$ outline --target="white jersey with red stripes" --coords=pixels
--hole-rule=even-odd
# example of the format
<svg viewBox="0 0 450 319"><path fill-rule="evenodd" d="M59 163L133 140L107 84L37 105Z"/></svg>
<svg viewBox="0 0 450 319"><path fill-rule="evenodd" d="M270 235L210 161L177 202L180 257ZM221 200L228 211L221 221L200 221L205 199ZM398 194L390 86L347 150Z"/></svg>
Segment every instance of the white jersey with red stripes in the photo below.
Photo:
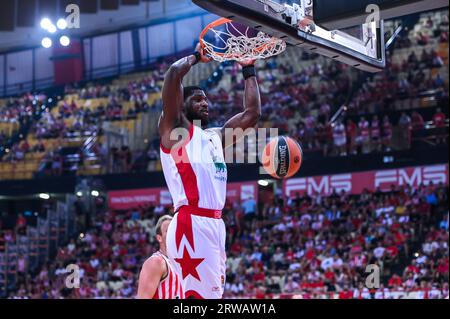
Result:
<svg viewBox="0 0 450 319"><path fill-rule="evenodd" d="M164 148L161 144L161 161L165 179L173 201L175 210L185 205L189 205L209 209L222 210L225 205L227 177L227 170L224 158L221 138L217 130L211 129L204 130L191 124L189 131L189 138L183 145L173 147L172 150Z"/></svg>
<svg viewBox="0 0 450 319"><path fill-rule="evenodd" d="M379 121L377 120L372 120L371 125L371 134L372 138L379 138L380 136L380 128Z"/></svg>
<svg viewBox="0 0 450 319"><path fill-rule="evenodd" d="M344 124L340 123L337 123L333 128L333 138L336 140L345 139L346 137L346 133Z"/></svg>
<svg viewBox="0 0 450 319"><path fill-rule="evenodd" d="M360 135L363 137L368 137L370 133L369 122L366 120L359 122L358 126L360 130Z"/></svg>
<svg viewBox="0 0 450 319"><path fill-rule="evenodd" d="M392 136L392 126L390 122L388 121L384 121L383 124L383 136L389 138L393 137Z"/></svg>
<svg viewBox="0 0 450 319"><path fill-rule="evenodd" d="M149 258L163 258L167 267L167 274L165 278L161 280L153 298L154 299L184 299L183 283L177 272L173 268L171 264L169 259L163 254L159 251L155 253Z"/></svg>

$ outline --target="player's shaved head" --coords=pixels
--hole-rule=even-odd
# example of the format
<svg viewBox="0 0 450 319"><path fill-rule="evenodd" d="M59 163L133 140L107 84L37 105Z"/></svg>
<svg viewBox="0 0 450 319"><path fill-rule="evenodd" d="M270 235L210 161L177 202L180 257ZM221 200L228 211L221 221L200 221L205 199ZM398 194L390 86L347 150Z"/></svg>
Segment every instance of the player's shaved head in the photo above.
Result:
<svg viewBox="0 0 450 319"><path fill-rule="evenodd" d="M204 91L203 88L202 88L198 86L187 86L183 88L183 92L184 100L185 101L195 93L195 91Z"/></svg>

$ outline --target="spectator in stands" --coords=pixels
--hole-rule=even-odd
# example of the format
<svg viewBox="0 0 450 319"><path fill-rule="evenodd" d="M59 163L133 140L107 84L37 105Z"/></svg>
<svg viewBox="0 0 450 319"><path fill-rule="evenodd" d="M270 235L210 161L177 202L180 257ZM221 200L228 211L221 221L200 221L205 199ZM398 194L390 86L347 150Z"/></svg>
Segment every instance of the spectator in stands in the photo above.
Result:
<svg viewBox="0 0 450 319"><path fill-rule="evenodd" d="M27 221L25 217L24 217L22 213L19 213L16 222L16 233L20 234L21 235L25 235L26 231Z"/></svg>
<svg viewBox="0 0 450 319"><path fill-rule="evenodd" d="M19 286L25 283L26 272L27 268L27 261L26 257L22 254L19 254L18 258L17 259L17 274L18 278L17 279L17 283Z"/></svg>
<svg viewBox="0 0 450 319"><path fill-rule="evenodd" d="M124 145L121 148L118 155L121 163L122 167L120 172L126 173L127 171L128 173L131 168L132 154L130 149L129 147Z"/></svg>
<svg viewBox="0 0 450 319"><path fill-rule="evenodd" d="M6 250L6 242L4 237L4 233L5 233L2 229L2 221L0 218L0 253L4 253ZM4 278L3 275L0 275L0 279Z"/></svg>
<svg viewBox="0 0 450 319"><path fill-rule="evenodd" d="M374 115L371 122L370 129L370 133L372 146L372 150L380 151L381 149L381 132L379 120L377 115Z"/></svg>
<svg viewBox="0 0 450 319"><path fill-rule="evenodd" d="M437 108L435 113L432 118L433 123L436 128L436 142L439 143L445 143L446 141L446 133L444 128L446 119L446 115L442 112L441 108Z"/></svg>
<svg viewBox="0 0 450 319"><path fill-rule="evenodd" d="M392 125L387 115L386 114L383 118L383 122L382 127L383 128L382 133L382 143L384 147L384 150L388 152L391 150L392 133Z"/></svg>
<svg viewBox="0 0 450 319"><path fill-rule="evenodd" d="M411 141L411 118L405 113L407 112L402 112L398 124L399 125L401 141L403 148L409 148Z"/></svg>
<svg viewBox="0 0 450 319"><path fill-rule="evenodd" d="M0 131L0 145L3 145L6 141L7 137L5 133L2 131Z"/></svg>
<svg viewBox="0 0 450 319"><path fill-rule="evenodd" d="M5 243L11 243L15 241L15 236L12 230L6 230L5 229L3 238Z"/></svg>
<svg viewBox="0 0 450 319"><path fill-rule="evenodd" d="M422 50L421 60L420 58L421 63L426 64L424 65L428 64L431 59L431 54L425 49Z"/></svg>
<svg viewBox="0 0 450 319"><path fill-rule="evenodd" d="M439 42L442 43L448 43L449 39L449 34L447 29L447 31L443 30L442 30L440 34Z"/></svg>
<svg viewBox="0 0 450 319"><path fill-rule="evenodd" d="M413 111L412 115L411 116L411 120L412 130L417 131L423 130L425 126L425 124L422 116L417 111Z"/></svg>
<svg viewBox="0 0 450 319"><path fill-rule="evenodd" d="M445 65L440 55L435 51L433 51L432 54L431 63L431 67L435 68L439 68Z"/></svg>
<svg viewBox="0 0 450 319"><path fill-rule="evenodd" d="M419 66L419 61L415 52L416 51L412 51L409 55L407 61L409 70L413 70L417 69L418 64Z"/></svg>
<svg viewBox="0 0 450 319"><path fill-rule="evenodd" d="M267 125L278 126L287 131L296 130L305 150L321 151L324 156L328 156L328 147L334 143L332 133L326 125L327 121L351 82L343 66L327 62L314 64L295 75L294 68L280 68L284 70L278 74L269 72L269 85L261 85L264 95L264 112L271 121ZM162 78L164 62L160 64L146 78L131 81L124 87L97 84L87 85L81 89L76 86L66 88L67 93L76 94L85 99L105 97L109 100L106 106L101 103L97 109L92 111L78 103L72 96L59 106L59 113L66 119L75 118L74 126L66 129L60 118L54 118L53 112L44 112L42 125L37 125L33 127L39 137L75 136L82 130L91 129L87 123L92 123L92 118L102 117L102 119L121 120L128 114L133 117L139 112L146 110L145 102L148 98L150 92L159 92L156 82ZM441 88L446 86L439 74L432 78L427 78L421 68L437 67L443 63L435 49L423 50L419 62L414 50L410 50L405 71L409 72L408 78L398 78L396 70L401 67L392 61L388 61L388 66L385 71L382 85L370 79L349 103L349 114L355 111L360 113L376 111L384 104L389 105L399 98L415 98L420 92L435 88ZM237 95L243 93L217 89L216 94L213 89L211 95L217 95L217 101L223 105L219 105L218 119L212 122L218 124L225 111L235 111L225 104L235 100ZM327 79L319 89L321 95L311 87L310 81L314 77ZM409 47L407 33L399 35L398 46ZM297 118L288 124L279 121L278 113L288 118ZM347 133L348 154L353 153L352 140ZM301 104L307 112L292 112L292 109L298 109ZM445 27L445 14L441 22L435 29ZM29 111L33 114L32 95L30 100L25 107L32 107ZM304 118L305 127L302 131L299 124L300 118ZM318 55L302 54L305 58L316 59ZM124 102L132 102L132 107L124 108ZM7 118L14 117L17 112L8 113ZM269 64L261 69L271 70ZM300 87L306 84L308 89ZM0 115L5 113L0 108ZM18 104L13 101L10 106ZM84 105L90 104L88 99ZM442 32L433 36L438 37ZM383 96L380 92L387 92ZM116 171L123 171L122 167ZM371 89L373 84L376 90ZM159 104L158 99L154 105ZM378 102L384 99L383 103Z"/></svg>
<svg viewBox="0 0 450 319"><path fill-rule="evenodd" d="M154 147L150 147L148 151L147 150L148 164L148 171L155 171L158 158L159 158L159 154Z"/></svg>
<svg viewBox="0 0 450 319"><path fill-rule="evenodd" d="M310 114L308 114L305 119L305 128L304 139L304 143L309 149L313 148L313 144L316 132L315 131L316 122L314 117Z"/></svg>
<svg viewBox="0 0 450 319"><path fill-rule="evenodd" d="M108 152L107 148L103 143L99 142L94 146L93 151L96 155L98 158L100 165L105 168L107 167L108 157Z"/></svg>
<svg viewBox="0 0 450 319"><path fill-rule="evenodd" d="M361 153L366 154L370 152L370 131L369 122L364 118L366 117L362 116L358 124L358 133L357 142L361 148Z"/></svg>
<svg viewBox="0 0 450 319"><path fill-rule="evenodd" d="M237 257L232 260L237 264L226 283L235 297L255 291L264 296L259 286L249 281L265 280L282 289L286 278L299 286L293 292L313 297L324 289L328 292L335 291L343 298L365 298L367 291L358 286L358 275L354 272L362 270L372 257L384 263L383 268L401 275L402 269L392 269L392 263L399 258L410 260L412 266L406 277L392 280L399 290L417 290L425 296L436 296L436 289L448 295L448 285L442 284L448 277L448 218L447 189L437 191L441 186L434 185L429 188L423 186L403 192L393 189L392 193L368 192L360 196L340 195L335 193L331 196L314 195L288 199L288 205L281 204L276 200L262 211L258 226L239 232L227 239ZM147 256L155 248L145 240L147 233L141 229L141 223L151 225L155 215L164 213L165 209L161 204L138 217L136 213L108 212L98 217L94 229L86 233L86 240L77 239L66 247L74 255L83 257L79 260L85 274L85 285L78 296L102 298L132 295L133 279L128 273L134 267L137 256ZM299 140L305 143L305 149L324 148L335 140L332 134L326 135L326 120L339 103L337 102L350 83L341 65L324 63L320 69L317 62L312 68L306 68L296 75L292 66L281 69L286 78L281 78L274 72L267 77L271 83L262 97L268 125L286 127L279 119L299 116L290 124L298 136L307 135ZM434 50L423 52L420 61L413 52L407 62L408 79L400 79L394 69L402 67L388 60L389 67L380 74L383 80L369 80L350 103L354 108L349 110L349 115L361 115L378 109L381 100L389 112L399 98L415 100L422 92L437 88L445 98L445 81L438 75L429 79L430 68L440 66L442 61ZM149 81L134 81L117 91L108 85L90 85L80 91L83 98L108 97L109 103L96 113L85 110L73 103L63 107L63 117L76 119L76 128L67 129L59 118L46 114L42 123L34 128L42 138L56 137L63 133L77 134L90 128L85 122L93 124L96 117L106 118L107 107L111 119L122 120L128 111L133 116L145 107L146 93L153 90L158 76L152 76ZM54 286L57 277L63 275L64 263L49 265L49 274L29 285L19 286L18 296L34 295L55 298L65 294L64 290ZM390 151L393 132L403 132L401 125L394 130L389 117L384 116L380 134L386 151ZM233 110L227 103L232 103L240 93L230 90L226 99L214 105L218 123L224 112ZM11 110L0 109L0 117L14 123L26 108L11 106ZM418 258L412 260L408 253L409 246L426 236ZM346 135L349 154L353 153L352 143L356 138L357 130L346 124ZM244 208L228 205L223 214L239 223L239 213ZM338 260L333 272L329 266L326 272L320 270L321 262L326 259L328 263L331 256ZM396 46L411 47L406 31L397 41ZM323 82L320 95L310 84L315 76ZM118 157L121 151L117 150L117 172L129 170ZM382 295L385 299L393 296L388 287L381 287ZM272 270L271 263L275 258L269 258L272 250L276 250L277 262ZM408 110L406 117L411 116L409 127L414 127L414 116ZM124 101L133 101L133 109L125 109ZM158 74L164 72L167 66L161 62ZM50 284L50 279L53 287L45 289L33 288ZM442 31L439 36L448 38L448 32ZM263 265L254 265L251 256ZM103 283L96 287L97 275ZM328 94L331 98L317 99ZM368 135L373 136L371 124ZM301 121L306 118L306 128ZM407 100L407 107L414 105ZM417 285L422 279L426 284ZM58 262L64 259L59 255Z"/></svg>
<svg viewBox="0 0 450 319"><path fill-rule="evenodd" d="M324 157L328 156L329 151L330 147L330 142L331 140L330 135L332 135L332 129L330 124L324 122L322 118L318 123L316 127L315 146L315 148L323 150L322 151L322 153ZM344 147L344 152L345 150L345 145Z"/></svg>
<svg viewBox="0 0 450 319"><path fill-rule="evenodd" d="M441 108L437 108L436 111L436 112L433 116L433 124L437 127L442 127L445 125L446 115L443 113Z"/></svg>
<svg viewBox="0 0 450 319"><path fill-rule="evenodd" d="M25 153L21 147L20 148L17 144L15 145L14 145L11 151L12 157L12 161L15 162L19 161L23 161L25 156Z"/></svg>
<svg viewBox="0 0 450 319"><path fill-rule="evenodd" d="M51 163L51 169L52 175L57 176L61 176L63 171L63 159L61 155L57 153L55 153L52 158Z"/></svg>
<svg viewBox="0 0 450 319"><path fill-rule="evenodd" d="M263 298L269 293L280 291L289 294L300 294L305 298L314 298L334 295L343 298L368 298L369 294L360 284L363 279L358 273L363 273L366 265L373 262L371 256L383 262L382 279L387 280L389 288L383 286L377 291L376 298L392 298L392 294L407 293L416 290L430 298L448 295L445 284L448 280L448 230L422 227L425 233L420 232L418 225L429 225L425 219L413 222L400 220L408 213L408 209L400 209L419 193L427 196L435 208L442 206L448 211L448 204L441 191L448 192L448 188L422 186L416 189L402 191L392 188L393 193L367 192L358 196L335 195L314 200L315 196L293 197L280 213L280 218L273 223L246 231L230 240L226 292L227 297L253 296ZM87 253L88 257L79 263L83 269L82 284L84 288L77 297L90 298L130 297L134 295L137 277L133 275L137 259L150 255L155 248L142 231L147 219L150 230L156 219L150 207L147 212L136 214L135 210L122 213L107 212L98 216L93 230L86 231L84 239L73 240L58 256L52 271L32 279L34 285L51 280L50 298L65 294L63 280L56 279L65 275L62 256L79 256ZM410 258L406 247L415 237L426 237L420 257L414 258L399 272L392 272L399 256ZM376 207L376 202L383 211L379 214L360 213L361 207L370 206ZM31 288L25 285L17 295L30 296ZM331 215L319 213L322 209L331 207L332 202L334 206L330 209ZM419 287L414 283L414 279L428 283ZM224 216L228 216L228 210L235 210L228 204L224 211ZM415 236L402 236L413 231ZM317 215L307 213L312 210L317 211ZM69 257L65 263L72 262ZM261 285L265 287L265 291L261 290Z"/></svg>
<svg viewBox="0 0 450 319"><path fill-rule="evenodd" d="M335 154L341 156L346 156L347 154L346 150L347 140L346 133L346 129L344 125L341 120L339 120L334 124L333 129L333 138L335 149Z"/></svg>
<svg viewBox="0 0 450 319"><path fill-rule="evenodd" d="M142 172L140 173L147 171L148 162L148 158L146 153L142 150L141 150L134 152L133 156L131 172Z"/></svg>
<svg viewBox="0 0 450 319"><path fill-rule="evenodd" d="M247 229L252 229L254 219L255 219L257 211L257 204L253 196L250 196L249 198L242 202L242 209L244 213L245 227Z"/></svg>
<svg viewBox="0 0 450 319"><path fill-rule="evenodd" d="M443 79L441 78L440 74L437 74L437 75L434 80L433 83L434 88L437 89L445 89L445 83Z"/></svg>
<svg viewBox="0 0 450 319"><path fill-rule="evenodd" d="M355 123L349 118L347 121L346 128L346 132L347 146L348 154L352 154L353 155L357 153L356 147L357 131L357 127Z"/></svg>
<svg viewBox="0 0 450 319"><path fill-rule="evenodd" d="M19 147L20 147L21 151L25 154L29 152L30 150L30 146L27 140L26 139L23 141L22 142Z"/></svg>
<svg viewBox="0 0 450 319"><path fill-rule="evenodd" d="M292 276L289 276L285 285L284 286L283 293L293 293L299 289L299 284L293 280Z"/></svg>
<svg viewBox="0 0 450 319"><path fill-rule="evenodd" d="M440 222L439 227L441 229L445 229L443 230L448 231L449 229L449 215L447 211L447 215L445 215L443 220Z"/></svg>
<svg viewBox="0 0 450 319"><path fill-rule="evenodd" d="M421 46L426 46L429 42L429 36L426 34L422 32L418 32L417 35L417 43Z"/></svg>

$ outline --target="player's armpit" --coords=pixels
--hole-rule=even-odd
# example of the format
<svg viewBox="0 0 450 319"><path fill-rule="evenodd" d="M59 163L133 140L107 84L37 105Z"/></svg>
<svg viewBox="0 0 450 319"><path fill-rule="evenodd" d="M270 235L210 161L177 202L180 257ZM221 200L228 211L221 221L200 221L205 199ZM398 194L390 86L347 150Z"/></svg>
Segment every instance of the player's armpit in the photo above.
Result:
<svg viewBox="0 0 450 319"><path fill-rule="evenodd" d="M139 299L152 299L154 296L161 280L167 271L165 262L162 258L158 257L152 257L147 259L143 265L140 273L139 278L137 297Z"/></svg>
<svg viewBox="0 0 450 319"><path fill-rule="evenodd" d="M246 129L250 128L254 128L257 126L259 119L261 115L261 107L260 94L258 85L256 77L251 77L246 80L245 83L244 101L243 102L244 108L243 112L237 114L227 121L224 125L221 130L222 136L222 140L224 148L228 147L229 145L225 145L227 139L225 137L227 133L227 129L235 129L239 128L245 131ZM238 137L233 139L232 144L236 143L239 138ZM227 144L232 143L227 141Z"/></svg>

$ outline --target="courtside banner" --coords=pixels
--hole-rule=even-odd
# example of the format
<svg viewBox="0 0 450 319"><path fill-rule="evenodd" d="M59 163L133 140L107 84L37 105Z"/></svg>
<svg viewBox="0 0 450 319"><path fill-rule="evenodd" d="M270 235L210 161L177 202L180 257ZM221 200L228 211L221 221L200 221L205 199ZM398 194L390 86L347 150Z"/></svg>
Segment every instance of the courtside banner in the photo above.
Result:
<svg viewBox="0 0 450 319"><path fill-rule="evenodd" d="M172 200L169 191L165 188L147 188L145 189L138 189L128 190L112 191L108 192L108 201L110 209L119 210L126 210L140 207L148 205L155 205L160 203L164 206L172 206ZM257 182L244 182L240 183L229 183L227 186L227 199L232 202L245 200L252 197L257 201L258 200L257 196L258 190Z"/></svg>
<svg viewBox="0 0 450 319"><path fill-rule="evenodd" d="M435 185L441 183L449 185L449 165L447 163L438 165L411 167L383 170L369 171L344 174L318 176L288 179L283 181L283 194L286 196L295 196L298 192L301 196L306 193L310 195L318 194L323 195L330 195L335 189L337 193L344 191L351 194L361 194L365 188L370 191L374 191L378 188L382 191L388 191L392 185L397 186L408 185L416 187L422 184L428 185L431 181Z"/></svg>
<svg viewBox="0 0 450 319"><path fill-rule="evenodd" d="M170 194L167 189L161 188L149 188L145 189L138 189L128 190L112 191L108 192L108 201L110 209L119 210L125 210L135 208L142 206L160 204L169 206L172 205Z"/></svg>
<svg viewBox="0 0 450 319"><path fill-rule="evenodd" d="M227 199L231 202L238 202L246 200L252 198L256 201L258 201L258 186L257 182L239 182L234 183L228 183L227 188Z"/></svg>

